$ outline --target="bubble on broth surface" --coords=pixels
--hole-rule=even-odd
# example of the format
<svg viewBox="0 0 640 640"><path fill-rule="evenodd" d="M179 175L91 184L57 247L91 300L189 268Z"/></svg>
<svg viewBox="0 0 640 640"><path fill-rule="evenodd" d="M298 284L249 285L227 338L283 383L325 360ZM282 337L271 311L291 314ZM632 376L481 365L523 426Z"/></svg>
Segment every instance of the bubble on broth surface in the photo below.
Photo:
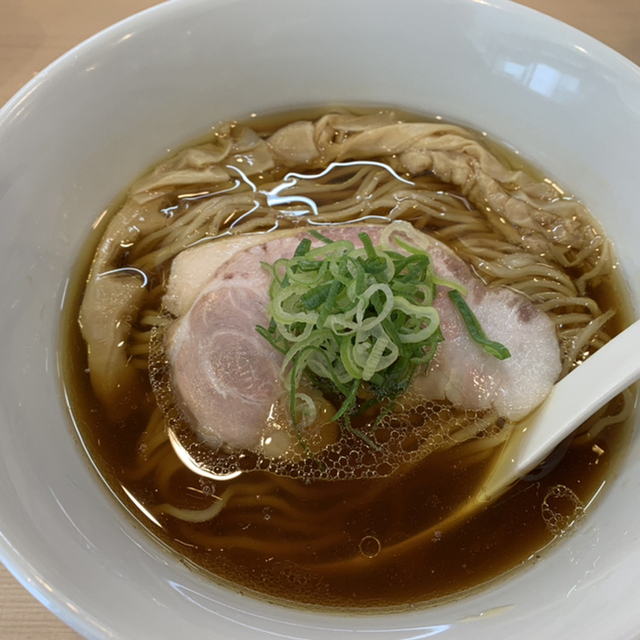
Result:
<svg viewBox="0 0 640 640"><path fill-rule="evenodd" d="M455 409L447 402L427 401L415 394L406 393L395 401L392 412L381 418L371 436L374 447L366 440L358 437L342 437L329 444L324 439L322 430L305 432L306 450L288 450L286 455L269 456L266 452L245 451L227 451L223 448L213 449L206 443L200 442L186 419L175 405L168 368L162 347L162 329L152 341L149 363L150 377L155 396L165 415L168 427L181 442L175 446L182 447L192 461L213 476L227 478L258 470L307 481L338 481L365 478L371 479L387 477L405 465L409 465L438 450L472 439L490 439L499 436L504 427L495 412ZM319 452L310 457L307 450Z"/></svg>
<svg viewBox="0 0 640 640"><path fill-rule="evenodd" d="M547 490L541 506L542 517L549 532L555 536L561 535L571 525L582 516L584 509L584 505L572 489L563 485L555 485Z"/></svg>

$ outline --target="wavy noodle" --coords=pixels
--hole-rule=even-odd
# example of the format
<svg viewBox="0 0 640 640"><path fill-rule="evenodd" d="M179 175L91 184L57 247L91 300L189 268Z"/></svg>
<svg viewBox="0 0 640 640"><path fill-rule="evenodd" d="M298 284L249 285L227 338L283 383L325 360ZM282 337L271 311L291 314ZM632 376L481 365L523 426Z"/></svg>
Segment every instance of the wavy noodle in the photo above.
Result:
<svg viewBox="0 0 640 640"><path fill-rule="evenodd" d="M338 167L326 177L301 181L287 192L290 196L301 195L314 198L318 203L318 215L313 218L314 223L346 222L382 209L388 217L417 218L417 227L430 229L438 238L446 241L475 268L478 274L490 284L507 286L522 292L554 318L566 356L562 374L569 372L588 345L602 344L609 339L601 329L613 314L612 310L603 314L595 300L580 295L580 288L566 270L567 265L585 271L578 281L584 284L610 268L610 255L602 249L607 243L593 242L569 260L566 251L525 254L511 243L521 238L516 227L492 214L474 209L465 199L441 192L442 185L427 184L417 193L377 166ZM179 201L166 227L140 240L131 252L132 263L136 268L157 271L185 248L196 242L228 232L234 221L233 233L244 233L259 228L291 224L290 220L271 209L257 206L259 198L245 183L239 183L233 195L210 193L191 206ZM150 329L160 323L160 293L163 289L159 284L150 295L141 314L140 329L132 332L129 355L140 362L148 356ZM450 434L450 446L466 440L474 440L469 453L494 448L501 443L505 435L477 440L474 432L463 430ZM238 214L253 209L258 218L238 221ZM281 182L277 180L260 185L263 191L269 191ZM181 466L175 462L167 467L176 472ZM182 511L173 509L170 513L179 518ZM162 485L169 483L164 471Z"/></svg>
<svg viewBox="0 0 640 640"><path fill-rule="evenodd" d="M595 440L601 433L606 428L612 425L619 425L625 422L632 414L635 408L634 393L631 389L626 389L609 403L588 420L577 430L577 434L572 441L572 446L582 446ZM612 406L615 413L612 413Z"/></svg>
<svg viewBox="0 0 640 640"><path fill-rule="evenodd" d="M574 366L585 349L605 343L610 337L601 330L614 312L602 313L595 299L580 295L589 281L610 270L612 261L606 246L597 236L576 253L553 243L542 233L548 250L523 254L521 233L515 225L490 210L479 210L455 193L443 192L441 183L429 177L414 180L420 189L410 188L387 171L375 165L338 166L322 177L300 180L286 191L289 197L302 196L316 200L318 213L312 220L315 224L346 222L380 212L388 218L408 218L446 242L475 268L477 272L488 284L511 287L526 295L555 320L565 356L563 376ZM237 180L227 188L206 192L193 199L179 197L171 203L159 202L157 206L172 210L165 227L140 239L130 251L132 266L156 274L181 251L195 243L227 233L239 234L276 226L289 226L293 223L286 213L267 207L264 195L278 186L282 180L280 175L276 180L263 182L258 194L246 182ZM132 331L128 354L142 370L148 358L150 329L161 322L160 300L163 287L159 284L148 297L139 322L139 329ZM476 437L475 433L464 430L451 435L451 445ZM578 279L567 272L568 268L583 271ZM170 184L170 174L164 177L165 184ZM473 442L476 450L486 447ZM496 438L493 447L502 441ZM242 218L250 210L251 216Z"/></svg>
<svg viewBox="0 0 640 640"><path fill-rule="evenodd" d="M171 321L162 313L161 302L170 263L185 248L223 236L257 232L303 224L346 224L360 219L407 220L448 244L488 286L506 286L520 292L555 321L563 355L563 376L612 337L614 309L602 309L591 292L612 272L613 260L610 247L579 203L562 197L510 166L508 157L494 152L504 167L494 172L509 178L496 189L494 177L480 179L487 167L475 169L467 183L446 184L442 179L441 157L434 152L432 167L412 176L401 155L374 159L386 161L403 179L374 164L342 165L318 176L323 159L309 161L286 192L290 202L270 207L268 192L275 192L287 177L287 166L266 167L247 177L229 159L243 137L231 129L213 145L225 171L206 174L211 168L206 145L197 148L199 155L184 151L134 186L129 203L144 202L144 212L153 209L156 223L142 229L128 249L125 263L143 272L151 283L132 327L127 347L128 363L137 371L147 374L151 331ZM126 473L130 483L152 477L158 493L151 511L187 543L209 549L231 548L271 555L303 556L326 549L337 543L337 531L307 538L307 523L348 522L354 502L327 488L327 483L311 483L276 475L266 480L258 473L245 474L231 482L213 481L203 496L185 502L175 491L185 471L167 436L162 412L156 407L137 443L135 470ZM437 449L442 456L455 447L458 465L464 470L489 459L508 436L512 425L499 423L496 416L488 413L472 422L461 420L440 437ZM606 427L624 422L633 410L633 395L627 390L579 429L573 444L579 447L596 440ZM314 125L317 147L325 150L355 140L357 126L366 131L365 118L355 123L346 112L336 117L330 145L319 124ZM358 509L375 508L391 486L412 470L405 464L392 477L380 479L358 498ZM253 531L247 534L211 533L206 526L223 511ZM388 520L402 522L411 512L410 498L396 495L389 506ZM297 198L313 198L318 212L302 212ZM494 190L485 200L478 195L477 184L487 179ZM520 207L529 207L533 216L524 227L518 223ZM264 153L264 143L248 136L243 143ZM279 539L259 536L265 525L277 530ZM549 229L559 221L567 227L562 234ZM509 180L522 180L522 193L510 186ZM196 157L205 164L200 168L188 164ZM205 174L214 176L215 182L200 181Z"/></svg>

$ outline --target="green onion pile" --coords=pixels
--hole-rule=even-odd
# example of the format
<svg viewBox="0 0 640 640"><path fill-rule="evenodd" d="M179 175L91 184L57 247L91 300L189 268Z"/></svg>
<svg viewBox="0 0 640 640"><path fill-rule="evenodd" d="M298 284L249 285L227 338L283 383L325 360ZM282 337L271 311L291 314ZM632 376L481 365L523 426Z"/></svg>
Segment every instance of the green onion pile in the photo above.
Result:
<svg viewBox="0 0 640 640"><path fill-rule="evenodd" d="M373 444L366 435L352 428L350 417L386 400L388 406L408 387L417 369L427 367L443 338L439 323L439 316L433 305L438 285L451 289L449 295L460 312L470 334L487 352L500 359L509 357L509 351L502 345L486 338L475 316L462 297L467 292L457 283L439 278L434 272L429 253L396 236L392 242L405 253L394 250L388 240L375 247L368 233L357 234L364 247L358 248L349 240L331 240L313 229L309 234L323 243L314 248L310 239L302 239L291 259L279 259L272 265L262 263L272 276L267 312L270 322L268 328L257 326L256 330L284 355L283 371L287 384L292 419L300 438L297 414L301 411L308 424L315 419L314 403L309 396L298 389L303 376L321 390L340 397L342 402L332 420L342 419L346 428Z"/></svg>

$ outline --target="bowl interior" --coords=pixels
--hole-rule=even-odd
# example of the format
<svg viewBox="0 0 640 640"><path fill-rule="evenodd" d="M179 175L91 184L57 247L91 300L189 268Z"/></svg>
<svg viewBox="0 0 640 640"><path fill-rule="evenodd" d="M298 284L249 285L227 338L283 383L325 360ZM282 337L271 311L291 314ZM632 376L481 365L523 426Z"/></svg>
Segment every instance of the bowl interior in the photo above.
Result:
<svg viewBox="0 0 640 640"><path fill-rule="evenodd" d="M159 6L109 29L65 56L28 85L0 113L0 253L4 261L0 284L5 304L0 320L0 435L0 554L4 562L39 599L75 628L90 638L205 637L245 640L267 634L299 638L323 638L329 633L356 631L384 640L436 636L462 638L628 638L640 627L640 617L630 598L640 585L640 508L634 498L640 485L640 444L634 438L620 473L574 535L545 554L538 563L491 588L454 603L401 615L355 616L326 615L269 605L206 581L166 553L132 522L100 483L69 423L57 373L59 315L71 270L83 242L99 215L131 180L173 148L201 134L219 121L297 107L332 104L396 106L472 126L515 149L584 201L612 238L635 306L640 297L640 228L634 184L640 145L640 71L612 51L568 27L505 0L490 3L471 0L400 0L372 5L364 0L326 0L321 3L245 0L205 2L186 0ZM607 618L598 613L607 602Z"/></svg>

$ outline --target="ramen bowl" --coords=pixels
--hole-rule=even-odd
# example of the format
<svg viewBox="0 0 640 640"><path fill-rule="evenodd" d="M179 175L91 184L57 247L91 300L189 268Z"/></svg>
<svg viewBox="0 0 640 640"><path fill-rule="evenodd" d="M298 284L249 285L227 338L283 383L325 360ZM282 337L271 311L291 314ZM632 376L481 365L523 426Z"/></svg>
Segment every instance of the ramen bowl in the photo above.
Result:
<svg viewBox="0 0 640 640"><path fill-rule="evenodd" d="M636 190L640 143L640 70L610 49L565 25L504 0L401 0L373 3L362 0L327 0L317 3L288 0L182 1L161 5L110 28L76 48L35 78L0 111L0 244L3 311L0 317L0 557L23 585L48 608L88 639L211 638L246 640L271 636L304 639L352 637L386 640L437 637L443 640L473 638L620 640L640 634L640 614L634 600L640 588L640 443L633 437L621 463L576 529L524 568L480 590L451 601L398 613L342 614L272 604L202 576L156 542L127 515L93 467L69 418L59 372L60 317L72 268L89 233L108 205L131 181L169 151L202 134L220 121L323 104L393 106L474 127L517 151L582 200L601 223L616 247L633 306L640 301L640 228Z"/></svg>

